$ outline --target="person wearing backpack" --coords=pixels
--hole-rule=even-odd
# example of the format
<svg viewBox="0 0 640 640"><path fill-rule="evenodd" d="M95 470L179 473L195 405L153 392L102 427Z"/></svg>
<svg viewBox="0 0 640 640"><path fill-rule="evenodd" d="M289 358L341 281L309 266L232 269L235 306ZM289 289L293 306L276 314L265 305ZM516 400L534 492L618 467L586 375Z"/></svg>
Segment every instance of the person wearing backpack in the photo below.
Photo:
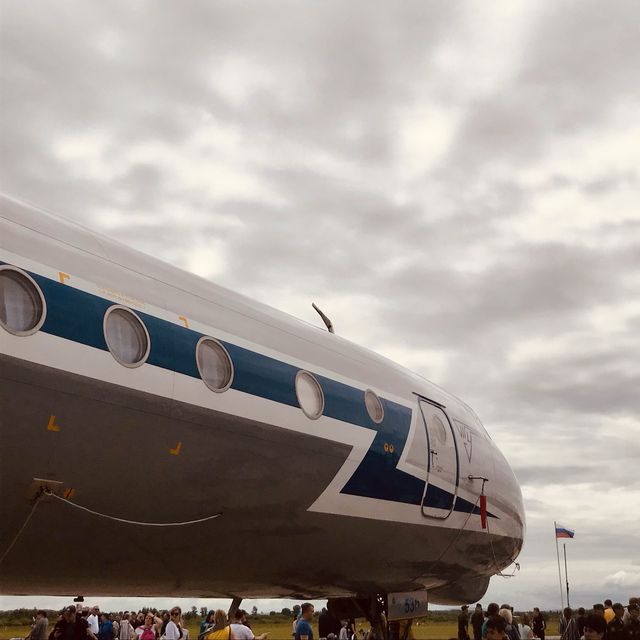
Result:
<svg viewBox="0 0 640 640"><path fill-rule="evenodd" d="M137 640L157 640L156 633L154 616L152 612L148 611L144 617L144 621L143 625L137 627L135 631Z"/></svg>
<svg viewBox="0 0 640 640"><path fill-rule="evenodd" d="M231 626L227 624L227 618L226 614L223 610L219 609L214 612L214 625L205 631L204 634L200 634L199 640L231 640Z"/></svg>
<svg viewBox="0 0 640 640"><path fill-rule="evenodd" d="M518 629L513 624L513 616L511 610L507 608L503 608L499 610L499 616L503 618L506 625L505 632L509 640L521 640Z"/></svg>

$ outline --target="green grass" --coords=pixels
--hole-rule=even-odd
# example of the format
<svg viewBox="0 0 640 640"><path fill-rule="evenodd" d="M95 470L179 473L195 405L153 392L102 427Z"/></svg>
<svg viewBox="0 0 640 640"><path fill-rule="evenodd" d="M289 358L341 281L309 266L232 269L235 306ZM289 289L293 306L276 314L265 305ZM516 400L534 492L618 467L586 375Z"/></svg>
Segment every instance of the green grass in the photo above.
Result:
<svg viewBox="0 0 640 640"><path fill-rule="evenodd" d="M445 640L457 637L457 624L455 620L421 620L414 622L412 628L414 640ZM255 635L265 633L269 633L269 640L291 640L291 622L287 619L270 620L270 616L260 616L251 624ZM11 638L23 638L31 631L29 626L0 625L0 640L7 640ZM199 621L189 621L187 625L190 640L197 640L199 628ZM547 621L547 627L550 635L555 635L558 623L557 616L550 615ZM363 629L368 630L370 625L364 620L356 620L356 626L357 630ZM317 621L314 621L314 637L318 639ZM53 627L53 621L50 620L49 632Z"/></svg>

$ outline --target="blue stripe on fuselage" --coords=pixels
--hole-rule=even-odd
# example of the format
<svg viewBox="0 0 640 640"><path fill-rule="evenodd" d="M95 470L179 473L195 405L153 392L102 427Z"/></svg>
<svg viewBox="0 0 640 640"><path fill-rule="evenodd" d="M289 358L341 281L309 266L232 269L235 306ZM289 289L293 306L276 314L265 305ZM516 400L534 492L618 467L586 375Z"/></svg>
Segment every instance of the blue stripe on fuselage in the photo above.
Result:
<svg viewBox="0 0 640 640"><path fill-rule="evenodd" d="M325 401L323 415L345 422L376 431L373 442L357 469L341 491L345 494L418 505L423 501L425 482L397 468L398 460L408 437L412 413L410 409L387 399L381 399L384 409L384 419L379 425L372 421L366 410L364 391L318 374L314 374L322 387ZM47 316L40 331L108 352L103 330L104 315L108 309L116 303L32 272L28 272L41 288L47 302ZM289 364L225 341L220 340L231 356L234 368L232 389L290 406L299 407L295 390L295 377L299 369ZM143 312L135 310L145 325L149 334L151 347L147 362L158 367L195 378L200 378L196 362L196 344L204 334ZM424 503L437 508L447 494L450 502L454 495L439 488L431 492L431 484ZM458 497L455 506L456 511L479 513L470 503ZM430 493L437 497L431 505Z"/></svg>

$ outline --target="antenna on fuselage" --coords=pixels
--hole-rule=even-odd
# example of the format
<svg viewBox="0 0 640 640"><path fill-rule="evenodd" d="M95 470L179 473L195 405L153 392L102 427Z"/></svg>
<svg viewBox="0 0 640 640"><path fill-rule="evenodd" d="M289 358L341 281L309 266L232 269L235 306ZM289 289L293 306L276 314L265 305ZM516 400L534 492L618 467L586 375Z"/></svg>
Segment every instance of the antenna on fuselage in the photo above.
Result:
<svg viewBox="0 0 640 640"><path fill-rule="evenodd" d="M331 321L314 302L311 306L315 309L322 319L327 328L330 333L335 334L333 325Z"/></svg>

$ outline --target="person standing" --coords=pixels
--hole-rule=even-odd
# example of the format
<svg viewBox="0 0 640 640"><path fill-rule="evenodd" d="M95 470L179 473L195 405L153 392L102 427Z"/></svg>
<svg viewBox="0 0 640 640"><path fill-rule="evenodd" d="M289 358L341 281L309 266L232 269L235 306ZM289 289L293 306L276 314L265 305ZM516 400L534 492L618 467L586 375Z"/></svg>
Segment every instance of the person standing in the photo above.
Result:
<svg viewBox="0 0 640 640"><path fill-rule="evenodd" d="M594 613L586 617L584 631L584 640L603 640L607 629L607 624L603 616L597 613Z"/></svg>
<svg viewBox="0 0 640 640"><path fill-rule="evenodd" d="M640 605L636 602L632 602L627 606L628 618L625 624L628 640L640 640Z"/></svg>
<svg viewBox="0 0 640 640"><path fill-rule="evenodd" d="M627 631L623 622L624 608L621 603L616 603L611 607L614 613L614 617L607 625L607 640L627 640Z"/></svg>
<svg viewBox="0 0 640 640"><path fill-rule="evenodd" d="M468 605L461 605L461 611L458 617L458 629L457 634L458 640L469 640L468 626L469 620Z"/></svg>
<svg viewBox="0 0 640 640"><path fill-rule="evenodd" d="M576 619L576 623L578 631L579 636L582 637L584 633L584 626L586 618L586 613L584 608L580 607L578 610L578 615Z"/></svg>
<svg viewBox="0 0 640 640"><path fill-rule="evenodd" d="M231 636L231 627L228 623L226 614L224 610L219 609L215 610L213 620L214 624L210 631L204 636L205 640L230 640Z"/></svg>
<svg viewBox="0 0 640 640"><path fill-rule="evenodd" d="M605 620L608 625L615 617L615 613L613 609L612 601L610 599L606 599L604 603L604 613L603 613Z"/></svg>
<svg viewBox="0 0 640 640"><path fill-rule="evenodd" d="M517 625L519 633L521 640L533 640L534 636L531 626L531 621L528 614L524 613L521 618L522 622Z"/></svg>
<svg viewBox="0 0 640 640"><path fill-rule="evenodd" d="M517 628L513 624L513 615L510 608L503 607L499 611L499 616L505 620L505 632L507 636L510 640L520 640L520 636Z"/></svg>
<svg viewBox="0 0 640 640"><path fill-rule="evenodd" d="M580 640L580 635L578 632L577 624L573 617L573 610L569 607L565 607L563 614L559 622L559 632L561 636L561 640Z"/></svg>
<svg viewBox="0 0 640 640"><path fill-rule="evenodd" d="M48 634L48 620L46 610L38 610L36 616L35 620L27 640L47 640Z"/></svg>
<svg viewBox="0 0 640 640"><path fill-rule="evenodd" d="M99 633L100 620L99 622L100 611L99 607L94 605L91 610L90 614L88 615L86 620L89 628L92 634L97 638Z"/></svg>
<svg viewBox="0 0 640 640"><path fill-rule="evenodd" d="M297 604L293 606L292 615L293 615L292 628L292 635L295 639L295 633L297 624L301 614L301 609L300 605Z"/></svg>
<svg viewBox="0 0 640 640"><path fill-rule="evenodd" d="M72 605L64 609L61 617L56 623L53 630L49 636L49 640L87 640L88 629L89 629L87 621L83 618L76 615L76 607Z"/></svg>
<svg viewBox="0 0 640 640"><path fill-rule="evenodd" d="M182 631L180 623L181 611L180 607L173 607L170 612L169 620L166 625L162 637L166 638L166 640L180 640L182 637Z"/></svg>
<svg viewBox="0 0 640 640"><path fill-rule="evenodd" d="M508 640L508 636L506 634L506 623L504 619L498 615L487 618L484 626L487 640Z"/></svg>
<svg viewBox="0 0 640 640"><path fill-rule="evenodd" d="M499 618L499 604L493 602L488 605L486 612L486 619L483 624L481 632L482 634L482 639L485 640L486 638L486 630L488 621L494 618Z"/></svg>
<svg viewBox="0 0 640 640"><path fill-rule="evenodd" d="M148 610L143 619L143 624L137 627L135 630L137 640L156 640L157 636L156 632L154 614Z"/></svg>
<svg viewBox="0 0 640 640"><path fill-rule="evenodd" d="M306 602L301 607L301 616L297 623L295 631L295 640L313 640L314 637L311 622L313 617L314 609L313 604Z"/></svg>
<svg viewBox="0 0 640 640"><path fill-rule="evenodd" d="M235 614L235 622L231 623L231 640L266 640L268 635L267 633L262 634L259 636L255 636L251 628L246 623L246 610L238 609Z"/></svg>
<svg viewBox="0 0 640 640"><path fill-rule="evenodd" d="M545 640L546 623L538 607L534 607L533 611L532 628L535 637L541 640Z"/></svg>
<svg viewBox="0 0 640 640"><path fill-rule="evenodd" d="M130 622L130 615L127 611L123 616L120 625L120 640L133 640L134 630Z"/></svg>
<svg viewBox="0 0 640 640"><path fill-rule="evenodd" d="M473 633L474 640L482 640L482 628L484 620L484 616L482 608L482 604L478 603L475 608L475 610L471 617L471 622Z"/></svg>

